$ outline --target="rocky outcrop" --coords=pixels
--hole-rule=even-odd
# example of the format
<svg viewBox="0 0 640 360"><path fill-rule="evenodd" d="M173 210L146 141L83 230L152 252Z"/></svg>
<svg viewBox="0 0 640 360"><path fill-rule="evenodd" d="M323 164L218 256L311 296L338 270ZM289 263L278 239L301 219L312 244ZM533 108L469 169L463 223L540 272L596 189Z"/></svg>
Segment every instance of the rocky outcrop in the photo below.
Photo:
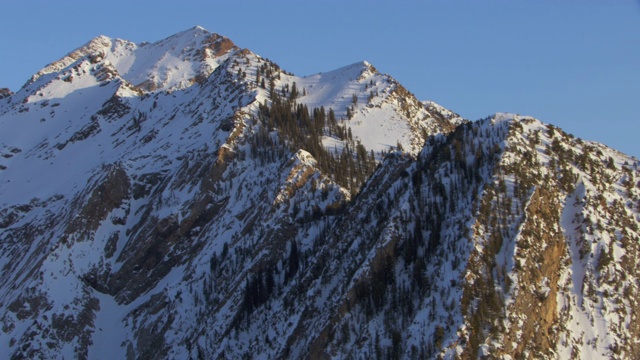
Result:
<svg viewBox="0 0 640 360"><path fill-rule="evenodd" d="M13 95L13 91L12 93L8 88L0 88L0 99L3 99L8 97L12 95Z"/></svg>

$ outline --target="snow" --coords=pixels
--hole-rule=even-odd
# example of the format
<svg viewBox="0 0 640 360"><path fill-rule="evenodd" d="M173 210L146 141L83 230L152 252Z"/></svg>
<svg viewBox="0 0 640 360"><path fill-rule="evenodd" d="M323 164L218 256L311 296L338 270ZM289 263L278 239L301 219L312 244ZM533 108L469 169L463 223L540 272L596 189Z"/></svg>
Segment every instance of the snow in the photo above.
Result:
<svg viewBox="0 0 640 360"><path fill-rule="evenodd" d="M340 124L351 130L354 140L362 143L368 151L373 150L376 154L394 149L399 144L408 152L415 154L421 149L425 139L419 137L421 128L430 126L429 114L423 108L418 109L414 119L408 119L400 109L400 105L392 95L398 84L390 76L379 73L365 60L332 71L301 77L290 75L284 75L277 85L287 84L291 86L295 83L300 93L307 92L296 101L306 105L310 109L324 107L325 111L333 109ZM341 151L343 144L335 138L323 137L323 145L328 149ZM430 106L451 116L453 113L432 102L425 102ZM347 107L353 108L353 118L347 119ZM357 104L353 102L354 94L358 94ZM370 94L376 95L369 99Z"/></svg>
<svg viewBox="0 0 640 360"><path fill-rule="evenodd" d="M131 306L119 306L111 296L96 292L92 295L99 300L100 310L96 313L96 317L94 321L94 331L92 340L93 344L89 349L89 357L93 359L112 359L117 358L122 359L126 358L126 349L123 345L130 335L125 326L124 321L125 316L129 313L132 308Z"/></svg>
<svg viewBox="0 0 640 360"><path fill-rule="evenodd" d="M113 39L102 35L95 38L60 61L51 64L41 71L38 76L47 74L68 66L80 56L98 54L105 56L105 60L116 68L121 77L130 83L137 85L150 80L157 84L159 90L170 90L183 89L191 85L194 77L204 70L206 76L210 73L227 58L227 53L217 58L206 58L203 62L193 61L194 51L204 46L204 42L213 34L201 27L194 28L178 33L170 37L151 44L145 44L139 45L132 42L120 39Z"/></svg>
<svg viewBox="0 0 640 360"><path fill-rule="evenodd" d="M306 104L310 109L324 107L326 111L333 109L337 117L342 119L341 123L350 128L355 139L360 140L367 150L372 150L377 153L382 150L387 151L399 141L406 147L410 147L411 132L405 120L398 117L397 110L390 104L385 103L383 108L369 108L363 105L367 102L366 98L358 98L357 109L352 119L348 120L346 114L346 108L353 105L353 94L362 94L369 83L373 81L373 87L367 90L382 93L390 91L392 85L388 77L372 71L371 65L363 61L329 72L303 77L292 77L286 81L290 83L296 82L297 89L306 89L307 95L300 98L299 102ZM323 142L326 148L332 150L336 144L334 139L326 137Z"/></svg>

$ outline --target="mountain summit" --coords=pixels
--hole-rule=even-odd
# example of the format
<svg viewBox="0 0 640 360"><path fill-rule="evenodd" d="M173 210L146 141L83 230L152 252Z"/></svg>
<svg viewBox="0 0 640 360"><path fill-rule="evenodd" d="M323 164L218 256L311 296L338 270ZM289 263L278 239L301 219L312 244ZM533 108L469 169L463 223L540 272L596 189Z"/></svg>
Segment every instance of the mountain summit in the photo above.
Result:
<svg viewBox="0 0 640 360"><path fill-rule="evenodd" d="M211 33L198 26L154 43L135 44L129 41L101 36L96 37L85 45L75 50L59 60L47 66L31 78L28 84L47 74L56 73L72 64L81 58L90 55L94 55L94 61L98 61L96 57L111 65L114 71L128 82L145 90L172 90L185 88L191 85L199 78L206 78L225 59L225 55L238 49L231 40L217 34Z"/></svg>
<svg viewBox="0 0 640 360"><path fill-rule="evenodd" d="M420 101L393 78L364 61L325 73L300 77L212 32L196 27L153 43L137 43L100 36L41 70L15 93L0 93L0 337L0 357L11 358L195 358L640 358L639 289L640 162L601 144L584 141L531 117L502 113L470 122L434 102Z"/></svg>

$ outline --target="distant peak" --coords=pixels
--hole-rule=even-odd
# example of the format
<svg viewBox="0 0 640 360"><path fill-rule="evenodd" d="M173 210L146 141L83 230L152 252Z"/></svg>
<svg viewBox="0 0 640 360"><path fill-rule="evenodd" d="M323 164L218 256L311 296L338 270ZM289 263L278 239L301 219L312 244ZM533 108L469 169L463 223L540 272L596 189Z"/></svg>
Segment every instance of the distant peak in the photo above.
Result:
<svg viewBox="0 0 640 360"><path fill-rule="evenodd" d="M91 40L90 40L88 44L95 43L100 43L111 42L111 38L105 35L99 35L97 36Z"/></svg>
<svg viewBox="0 0 640 360"><path fill-rule="evenodd" d="M367 68L371 67L371 64L367 61L363 60L351 64L351 65L346 66L346 68L356 67L359 68Z"/></svg>
<svg viewBox="0 0 640 360"><path fill-rule="evenodd" d="M185 31L188 32L189 32L197 34L210 34L212 33L203 27L198 25L197 25Z"/></svg>
<svg viewBox="0 0 640 360"><path fill-rule="evenodd" d="M74 58L78 58L81 56L87 55L91 53L106 47L111 47L113 39L107 36L103 35L98 35L92 39L82 46L76 49L72 52L66 55Z"/></svg>
<svg viewBox="0 0 640 360"><path fill-rule="evenodd" d="M372 64L365 60L363 60L352 65L352 66L360 68L363 72L368 70L369 71L373 73L377 73L378 72L377 70Z"/></svg>
<svg viewBox="0 0 640 360"><path fill-rule="evenodd" d="M186 44L190 42L191 46L199 47L203 46L211 49L215 56L219 56L236 47L234 43L228 38L219 34L211 32L200 26L195 26L191 28L177 33L157 42L159 44L169 42L176 42Z"/></svg>
<svg viewBox="0 0 640 360"><path fill-rule="evenodd" d="M519 115L512 113L500 112L496 112L492 117L492 120L499 122L502 121L508 121L513 119L517 117Z"/></svg>
<svg viewBox="0 0 640 360"><path fill-rule="evenodd" d="M58 71L69 65L84 56L89 55L111 47L114 40L104 35L99 35L80 47L69 53L62 58L49 64L37 73L33 75L29 81L25 85L25 86L30 84L37 80L42 75Z"/></svg>
<svg viewBox="0 0 640 360"><path fill-rule="evenodd" d="M335 70L336 71L343 72L347 71L348 72L354 72L354 71L358 73L358 75L368 70L368 71L377 72L377 71L369 62L362 60L364 61L359 61L342 67Z"/></svg>
<svg viewBox="0 0 640 360"><path fill-rule="evenodd" d="M193 27L188 29L177 33L169 37L169 38L176 37L199 37L211 35L212 33L207 30L204 27L200 26L195 26Z"/></svg>

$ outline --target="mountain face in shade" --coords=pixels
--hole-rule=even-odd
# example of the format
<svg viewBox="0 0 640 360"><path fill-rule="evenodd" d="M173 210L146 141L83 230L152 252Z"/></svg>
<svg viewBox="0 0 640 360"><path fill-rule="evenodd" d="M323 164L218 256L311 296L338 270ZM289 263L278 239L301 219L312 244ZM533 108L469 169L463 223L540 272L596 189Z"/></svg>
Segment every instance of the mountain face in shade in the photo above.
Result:
<svg viewBox="0 0 640 360"><path fill-rule="evenodd" d="M603 145L579 139L535 118L506 113L471 122L432 102L419 100L392 78L363 61L327 73L298 77L222 36L197 27L154 43L141 44L100 36L39 71L17 92L0 92L0 358L339 358L475 358L627 359L640 357L639 286L640 161Z"/></svg>

